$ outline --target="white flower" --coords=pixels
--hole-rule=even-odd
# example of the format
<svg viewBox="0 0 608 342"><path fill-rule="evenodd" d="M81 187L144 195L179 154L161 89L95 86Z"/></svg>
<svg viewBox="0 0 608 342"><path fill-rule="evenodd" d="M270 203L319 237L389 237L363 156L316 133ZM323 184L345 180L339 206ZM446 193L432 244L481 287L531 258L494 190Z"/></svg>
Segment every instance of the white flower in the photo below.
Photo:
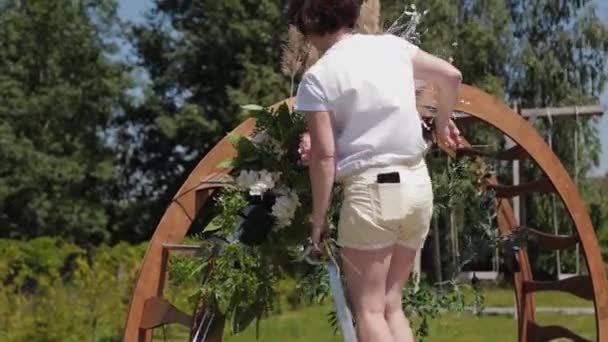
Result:
<svg viewBox="0 0 608 342"><path fill-rule="evenodd" d="M291 225L297 209L300 205L299 198L295 192L289 192L288 194L281 196L277 197L275 204L272 208L272 212L273 216L277 219L277 226L280 228L284 228Z"/></svg>
<svg viewBox="0 0 608 342"><path fill-rule="evenodd" d="M275 186L280 177L280 173L272 173L266 170L258 171L254 171L242 170L236 180L237 186L241 189L248 190L250 195L256 196L257 195L261 195L267 191L272 190Z"/></svg>
<svg viewBox="0 0 608 342"><path fill-rule="evenodd" d="M263 170L258 173L258 177L256 182L250 187L250 195L260 195L264 193L269 190L273 189L275 186L275 178L273 174L265 170Z"/></svg>
<svg viewBox="0 0 608 342"><path fill-rule="evenodd" d="M249 189L257 182L258 176L256 172L257 171L252 171L242 170L236 180L237 186L240 188L245 189Z"/></svg>

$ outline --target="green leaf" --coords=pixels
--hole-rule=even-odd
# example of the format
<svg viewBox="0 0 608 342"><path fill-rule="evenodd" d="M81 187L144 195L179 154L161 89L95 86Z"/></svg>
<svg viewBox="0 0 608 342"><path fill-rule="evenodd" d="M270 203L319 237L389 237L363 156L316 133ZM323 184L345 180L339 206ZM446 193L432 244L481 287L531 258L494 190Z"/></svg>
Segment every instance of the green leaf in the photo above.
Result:
<svg viewBox="0 0 608 342"><path fill-rule="evenodd" d="M219 230L223 227L216 221L218 220L214 219L209 222L209 224L203 229L203 233L204 233L214 232Z"/></svg>
<svg viewBox="0 0 608 342"><path fill-rule="evenodd" d="M232 133L228 133L227 136L228 140L230 141L232 145L236 147L244 137L242 135L234 133L230 132Z"/></svg>
<svg viewBox="0 0 608 342"><path fill-rule="evenodd" d="M230 169L234 168L235 163L235 159L231 158L223 161L218 164L218 168L225 169Z"/></svg>

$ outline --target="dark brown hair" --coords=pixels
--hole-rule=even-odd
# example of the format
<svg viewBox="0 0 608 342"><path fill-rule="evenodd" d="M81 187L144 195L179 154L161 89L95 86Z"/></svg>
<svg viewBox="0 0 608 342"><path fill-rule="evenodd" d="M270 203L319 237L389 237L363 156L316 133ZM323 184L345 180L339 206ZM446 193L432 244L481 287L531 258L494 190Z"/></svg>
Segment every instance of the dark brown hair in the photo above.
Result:
<svg viewBox="0 0 608 342"><path fill-rule="evenodd" d="M305 35L322 35L334 33L343 28L354 28L359 15L361 0L290 0L288 5L287 16L289 24L295 26Z"/></svg>

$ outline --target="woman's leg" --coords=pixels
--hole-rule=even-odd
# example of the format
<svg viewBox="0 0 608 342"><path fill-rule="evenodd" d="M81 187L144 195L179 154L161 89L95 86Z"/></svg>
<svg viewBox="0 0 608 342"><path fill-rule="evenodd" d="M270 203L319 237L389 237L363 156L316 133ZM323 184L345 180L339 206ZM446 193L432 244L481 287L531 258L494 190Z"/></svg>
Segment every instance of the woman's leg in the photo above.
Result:
<svg viewBox="0 0 608 342"><path fill-rule="evenodd" d="M396 245L393 250L386 286L386 303L384 316L389 326L392 336L394 342L414 342L414 339L410 324L405 315L402 308L402 291L407 281L412 270L416 254L416 250L399 245Z"/></svg>
<svg viewBox="0 0 608 342"><path fill-rule="evenodd" d="M391 261L392 247L368 251L349 248L342 248L343 264L347 288L357 325L358 342L391 342L393 338L385 317L386 289L386 281Z"/></svg>

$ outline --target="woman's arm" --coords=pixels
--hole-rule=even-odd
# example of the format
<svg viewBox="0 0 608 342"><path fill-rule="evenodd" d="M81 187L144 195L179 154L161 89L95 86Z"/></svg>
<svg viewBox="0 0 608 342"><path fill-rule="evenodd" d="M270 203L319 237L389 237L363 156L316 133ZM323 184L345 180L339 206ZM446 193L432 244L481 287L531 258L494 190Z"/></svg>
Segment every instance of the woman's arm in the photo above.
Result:
<svg viewBox="0 0 608 342"><path fill-rule="evenodd" d="M417 79L422 79L434 84L439 87L438 101L436 115L435 131L437 135L438 143L445 144L452 148L458 147L458 142L450 134L449 127L452 112L458 100L458 90L462 80L462 73L455 67L446 61L420 50L414 56L413 61L414 77Z"/></svg>
<svg viewBox="0 0 608 342"><path fill-rule="evenodd" d="M328 112L308 112L306 116L310 133L311 147L311 153L309 165L310 178L312 186L313 204L311 240L315 244L319 243L326 224L326 216L330 205L331 197L335 174L335 145L330 113Z"/></svg>

